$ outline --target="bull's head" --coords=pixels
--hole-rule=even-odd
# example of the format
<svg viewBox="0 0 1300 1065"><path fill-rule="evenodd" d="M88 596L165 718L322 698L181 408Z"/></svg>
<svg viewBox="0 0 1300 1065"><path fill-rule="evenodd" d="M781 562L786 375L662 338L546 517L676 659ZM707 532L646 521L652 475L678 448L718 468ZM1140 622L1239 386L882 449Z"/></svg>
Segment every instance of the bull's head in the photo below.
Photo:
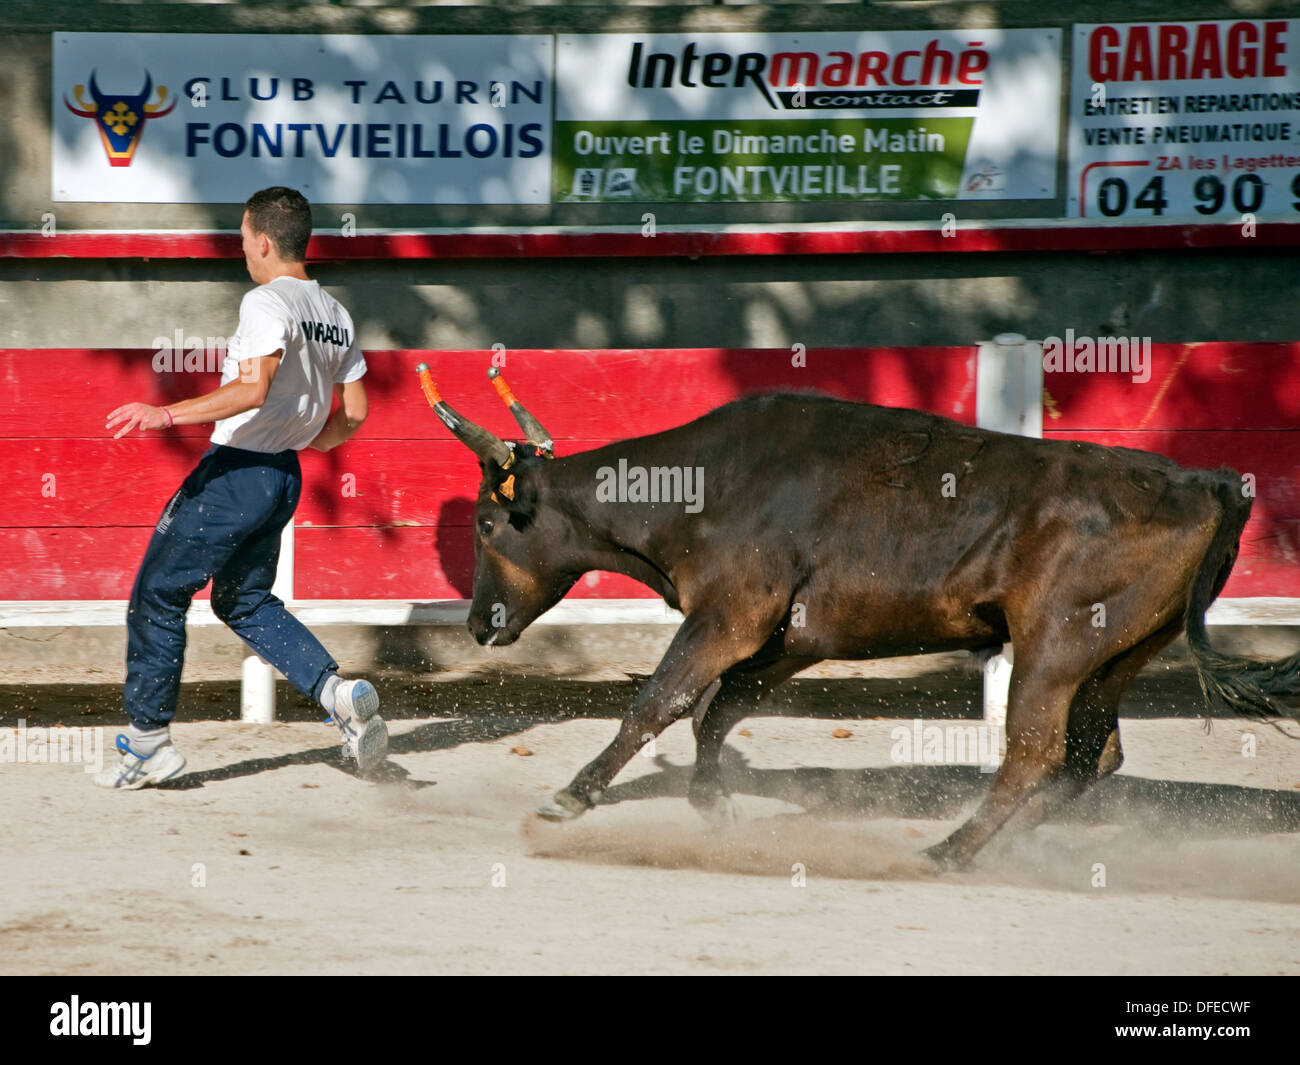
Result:
<svg viewBox="0 0 1300 1065"><path fill-rule="evenodd" d="M149 102L154 89L151 75L146 71L144 88L135 95L101 92L97 85L96 72L92 71L89 81L90 101L84 99L85 86L75 85L74 94L80 107L75 107L65 99L65 106L73 113L81 117L94 119L111 166L118 167L129 166L140 140L146 120L165 116L176 106L175 101L164 109L167 93L166 86L157 86L157 102Z"/></svg>
<svg viewBox="0 0 1300 1065"><path fill-rule="evenodd" d="M560 600L581 574L555 562L564 553L554 550L568 535L567 522L560 509L551 504L546 467L553 456L553 439L536 419L519 403L495 367L488 373L527 438L521 442L507 442L465 418L448 405L439 394L425 363L416 368L427 398L446 427L479 458L482 476L475 508L475 568L469 628L480 645L503 646L513 642L530 623Z"/></svg>

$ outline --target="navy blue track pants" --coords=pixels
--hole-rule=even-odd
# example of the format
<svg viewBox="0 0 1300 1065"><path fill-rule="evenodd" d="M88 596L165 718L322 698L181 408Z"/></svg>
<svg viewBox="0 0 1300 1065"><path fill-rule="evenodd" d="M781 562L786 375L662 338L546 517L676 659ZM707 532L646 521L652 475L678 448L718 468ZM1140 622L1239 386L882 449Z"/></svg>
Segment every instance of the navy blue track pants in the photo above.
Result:
<svg viewBox="0 0 1300 1065"><path fill-rule="evenodd" d="M263 658L274 666L303 694L317 699L326 680L339 666L307 628L287 611L282 601L271 593L279 556L281 532L293 516L301 493L301 473L296 450L270 454L217 445L207 452L165 508L149 544L134 585L127 616L128 640L124 700L129 719L142 730L167 726L175 713L186 644L185 617L193 597L211 578L213 583L211 601L213 612Z"/></svg>

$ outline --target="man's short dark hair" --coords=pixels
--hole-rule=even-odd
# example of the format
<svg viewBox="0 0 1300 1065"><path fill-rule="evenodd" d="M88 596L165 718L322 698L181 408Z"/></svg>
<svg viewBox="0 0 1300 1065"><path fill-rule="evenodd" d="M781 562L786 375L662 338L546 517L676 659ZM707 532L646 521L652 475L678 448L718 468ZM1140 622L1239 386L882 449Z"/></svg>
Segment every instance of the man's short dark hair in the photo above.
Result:
<svg viewBox="0 0 1300 1065"><path fill-rule="evenodd" d="M250 226L254 232L268 237L282 260L292 262L305 262L307 245L312 230L310 206L306 198L298 191L287 187L277 186L257 191L247 201L245 206Z"/></svg>

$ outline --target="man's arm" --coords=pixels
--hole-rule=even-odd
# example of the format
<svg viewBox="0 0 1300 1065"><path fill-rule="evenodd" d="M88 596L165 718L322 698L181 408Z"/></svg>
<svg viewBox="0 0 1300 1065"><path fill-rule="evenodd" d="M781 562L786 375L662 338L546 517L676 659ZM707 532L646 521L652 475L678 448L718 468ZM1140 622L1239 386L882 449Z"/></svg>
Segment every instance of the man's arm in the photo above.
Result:
<svg viewBox="0 0 1300 1065"><path fill-rule="evenodd" d="M118 408L109 414L106 429L121 425L113 439L119 438L134 429L147 430L165 429L174 425L210 423L263 406L283 353L282 349L271 355L241 361L239 377L206 394L161 407L140 403L131 403Z"/></svg>
<svg viewBox="0 0 1300 1065"><path fill-rule="evenodd" d="M311 448L324 452L344 442L354 434L368 416L368 403L362 379L342 384L336 384L334 390L340 402L320 432L309 444Z"/></svg>

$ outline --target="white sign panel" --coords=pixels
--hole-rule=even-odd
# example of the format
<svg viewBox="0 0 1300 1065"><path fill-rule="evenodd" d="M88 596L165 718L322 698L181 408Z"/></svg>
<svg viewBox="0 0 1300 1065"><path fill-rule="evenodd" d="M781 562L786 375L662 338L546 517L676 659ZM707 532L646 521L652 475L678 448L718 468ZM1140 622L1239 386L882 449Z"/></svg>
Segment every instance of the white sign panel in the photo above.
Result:
<svg viewBox="0 0 1300 1065"><path fill-rule="evenodd" d="M1081 25L1074 28L1072 95L1070 106L1068 215L1075 218L1151 221L1163 218L1184 218L1200 222L1239 221L1249 225L1261 218L1296 220L1300 199L1300 20L1241 19L1208 22Z"/></svg>
<svg viewBox="0 0 1300 1065"><path fill-rule="evenodd" d="M262 186L286 185L298 188L313 202L352 204L533 204L550 202L551 36L397 36L54 33L52 200L142 203L241 202Z"/></svg>
<svg viewBox="0 0 1300 1065"><path fill-rule="evenodd" d="M690 201L1041 199L1056 196L1062 34L1054 29L958 30L784 34L627 34L558 36L556 62L555 194L557 201L629 200Z"/></svg>

